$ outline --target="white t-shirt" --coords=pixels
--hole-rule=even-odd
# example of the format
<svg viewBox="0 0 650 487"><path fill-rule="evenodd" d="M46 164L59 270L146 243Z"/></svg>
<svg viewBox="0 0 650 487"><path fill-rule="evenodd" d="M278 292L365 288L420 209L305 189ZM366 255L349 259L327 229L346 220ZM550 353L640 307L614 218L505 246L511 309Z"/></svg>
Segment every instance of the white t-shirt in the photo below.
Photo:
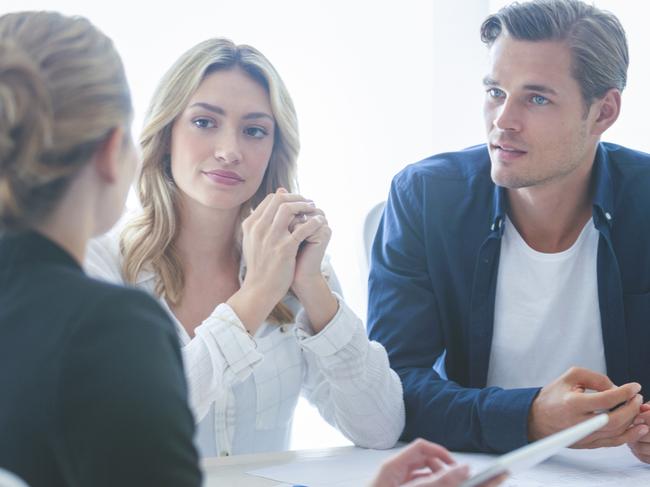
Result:
<svg viewBox="0 0 650 487"><path fill-rule="evenodd" d="M573 245L563 252L549 254L536 251L529 247L511 222L506 220L502 239L495 300L494 327L487 381L487 385L505 388L534 387L548 385L572 366L584 367L599 373L606 373L597 284L597 254L599 234L590 218Z"/></svg>

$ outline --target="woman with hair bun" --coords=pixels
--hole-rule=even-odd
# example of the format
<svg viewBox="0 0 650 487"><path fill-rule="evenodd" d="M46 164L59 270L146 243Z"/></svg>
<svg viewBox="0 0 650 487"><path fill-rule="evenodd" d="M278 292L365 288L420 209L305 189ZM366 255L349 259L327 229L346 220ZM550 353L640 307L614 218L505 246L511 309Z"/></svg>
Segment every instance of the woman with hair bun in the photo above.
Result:
<svg viewBox="0 0 650 487"><path fill-rule="evenodd" d="M109 229L120 215L137 161L129 129L132 113L130 96L121 61L110 40L85 19L44 12L25 12L0 16L0 385L0 466L22 477L30 486L199 486L201 477L193 441L194 423L186 402L187 393L178 341L169 317L148 294L93 280L81 271L88 239Z"/></svg>
<svg viewBox="0 0 650 487"><path fill-rule="evenodd" d="M203 456L287 450L294 408L301 393L318 408L322 416L358 446L389 449L397 441L404 425L404 409L400 379L390 368L384 347L367 339L364 325L343 301L335 274L324 256L331 232L323 212L313 202L296 193L296 164L299 148L297 117L288 91L271 63L255 48L216 37L192 47L166 72L153 97L141 138L143 164L138 184L142 212L125 225L91 244L85 268L93 275L140 288L159 299L175 322L182 346L192 408L198 425L198 446Z"/></svg>

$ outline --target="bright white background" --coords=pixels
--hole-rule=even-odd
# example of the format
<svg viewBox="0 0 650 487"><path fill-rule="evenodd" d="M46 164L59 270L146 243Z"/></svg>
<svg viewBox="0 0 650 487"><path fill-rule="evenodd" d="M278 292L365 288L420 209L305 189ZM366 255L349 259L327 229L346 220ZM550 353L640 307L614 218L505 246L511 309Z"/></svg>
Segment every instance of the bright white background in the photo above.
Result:
<svg viewBox="0 0 650 487"><path fill-rule="evenodd" d="M404 166L437 152L455 150L484 141L481 114L485 52L477 34L482 18L508 2L496 0L315 0L307 1L271 0L174 2L153 7L152 2L116 1L95 3L81 0L2 0L0 13L31 9L53 10L86 16L112 38L123 58L133 93L136 115L133 134L138 135L143 114L158 79L179 55L194 44L209 37L224 36L259 48L277 68L293 96L300 123L302 149L299 164L301 191L325 210L334 232L329 251L351 307L365 318L365 277L359 266L363 217L374 204L386 198L392 176ZM643 55L650 43L645 3L622 0L599 0L594 3L617 14L628 32L631 62L621 118L604 139L650 152L649 101L645 92L650 85L650 57ZM347 444L345 439L322 421L315 410L301 401L294 422L293 448L304 448Z"/></svg>

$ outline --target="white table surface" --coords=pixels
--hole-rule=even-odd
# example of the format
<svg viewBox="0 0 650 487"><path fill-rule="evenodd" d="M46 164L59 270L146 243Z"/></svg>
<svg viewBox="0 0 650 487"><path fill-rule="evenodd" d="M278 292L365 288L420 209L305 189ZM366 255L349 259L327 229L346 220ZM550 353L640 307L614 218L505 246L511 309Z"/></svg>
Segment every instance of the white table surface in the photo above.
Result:
<svg viewBox="0 0 650 487"><path fill-rule="evenodd" d="M371 479L383 460L395 454L396 450L379 451L365 450L349 446L345 447L279 452L204 459L202 463L204 474L204 487L274 487L292 485L252 475L247 472L279 465L290 464L306 468L312 478L317 478L316 484L332 486L329 474L336 471L345 472L352 468L365 479ZM642 463L634 457L626 446L614 448L604 448L593 450L576 450L566 449L542 463L525 471L515 473L504 482L503 487L650 487L650 466ZM494 455L458 453L452 453L458 462L470 464L473 470L482 468L493 461ZM361 484L348 481L335 485L361 487L368 482L364 480Z"/></svg>
<svg viewBox="0 0 650 487"><path fill-rule="evenodd" d="M247 474L250 470L292 462L297 462L314 458L327 458L345 454L354 451L356 447L349 446L343 447L290 451L258 454L238 455L227 457L209 458L203 459L201 463L204 473L204 487L267 487L287 485L270 480Z"/></svg>

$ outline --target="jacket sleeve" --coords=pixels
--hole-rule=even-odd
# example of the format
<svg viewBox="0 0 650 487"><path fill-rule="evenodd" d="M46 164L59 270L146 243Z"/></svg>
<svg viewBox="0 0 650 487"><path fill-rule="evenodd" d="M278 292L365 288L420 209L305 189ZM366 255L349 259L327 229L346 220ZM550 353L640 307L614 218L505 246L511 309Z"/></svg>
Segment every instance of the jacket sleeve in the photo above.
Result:
<svg viewBox="0 0 650 487"><path fill-rule="evenodd" d="M84 320L84 324L70 337L60 383L57 413L60 417L61 430L58 436L66 463L63 467L72 486L141 486L145 485L168 486L198 486L202 483L197 453L193 443L194 426L192 416L187 404L187 392L178 341L169 318L153 299L143 293L118 288L108 296L101 299Z"/></svg>
<svg viewBox="0 0 650 487"><path fill-rule="evenodd" d="M423 206L429 203L423 195L422 182L404 172L395 177L373 246L369 286L368 314L369 336L386 346L391 364L402 380L406 410L406 424L402 439L407 441L420 436L454 450L497 452L509 451L527 443L527 425L529 408L539 389L504 390L499 388L468 388L445 377L432 368L445 351L448 355L446 336L461 334L460 323L446 323L442 321L438 302L454 291L453 286L458 285L451 276L446 276L444 282L434 282L429 271L429 259L444 259L444 252L434 255L431 251L432 232L425 232L425 225L433 223L425 221ZM477 339L465 336L466 340Z"/></svg>
<svg viewBox="0 0 650 487"><path fill-rule="evenodd" d="M301 309L297 316L296 334L304 353L306 363L303 395L318 408L322 416L358 446L380 449L394 446L404 427L404 410L401 383L396 373L390 369L386 352L382 345L368 340L365 329L361 321L345 303L336 291L340 292L337 279L330 267L324 270L340 306L335 316L319 333L314 335L305 311Z"/></svg>

